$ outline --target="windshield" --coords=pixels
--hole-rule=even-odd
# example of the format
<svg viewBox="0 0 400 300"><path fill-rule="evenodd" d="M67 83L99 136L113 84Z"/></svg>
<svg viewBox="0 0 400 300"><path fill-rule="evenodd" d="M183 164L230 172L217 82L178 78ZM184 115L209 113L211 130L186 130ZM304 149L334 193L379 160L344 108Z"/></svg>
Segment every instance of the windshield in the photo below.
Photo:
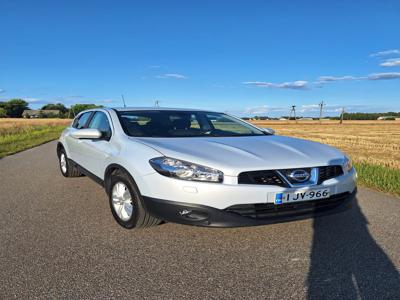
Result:
<svg viewBox="0 0 400 300"><path fill-rule="evenodd" d="M216 137L239 136L245 136L264 135L264 132L237 119L221 113L194 111L175 111L151 110L149 111L118 111L117 113L125 133L130 136L141 137Z"/></svg>

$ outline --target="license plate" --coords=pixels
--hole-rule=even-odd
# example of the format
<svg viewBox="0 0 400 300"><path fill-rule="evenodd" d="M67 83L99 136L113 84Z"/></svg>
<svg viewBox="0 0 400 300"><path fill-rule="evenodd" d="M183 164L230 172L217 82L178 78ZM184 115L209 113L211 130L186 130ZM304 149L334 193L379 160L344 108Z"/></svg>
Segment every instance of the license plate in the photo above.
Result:
<svg viewBox="0 0 400 300"><path fill-rule="evenodd" d="M296 202L315 200L327 198L329 198L330 194L330 193L329 189L321 189L317 190L309 190L297 191L289 193L277 193L275 196L275 204L279 205L280 204Z"/></svg>

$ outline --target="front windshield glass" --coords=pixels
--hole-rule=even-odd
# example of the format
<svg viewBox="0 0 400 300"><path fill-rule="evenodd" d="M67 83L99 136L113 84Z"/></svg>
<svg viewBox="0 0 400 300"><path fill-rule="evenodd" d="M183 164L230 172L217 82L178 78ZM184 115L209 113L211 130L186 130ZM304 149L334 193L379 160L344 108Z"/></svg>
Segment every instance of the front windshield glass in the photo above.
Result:
<svg viewBox="0 0 400 300"><path fill-rule="evenodd" d="M130 136L143 137L216 137L239 136L247 136L264 135L263 131L260 130L226 114L212 112L188 111L148 110L150 111L118 111L117 113L125 133Z"/></svg>

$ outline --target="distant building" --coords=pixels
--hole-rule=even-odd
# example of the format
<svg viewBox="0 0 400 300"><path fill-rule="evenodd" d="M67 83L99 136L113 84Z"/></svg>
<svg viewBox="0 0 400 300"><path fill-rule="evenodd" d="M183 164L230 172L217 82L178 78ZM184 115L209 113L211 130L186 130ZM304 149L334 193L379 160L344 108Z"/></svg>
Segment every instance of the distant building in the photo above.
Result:
<svg viewBox="0 0 400 300"><path fill-rule="evenodd" d="M396 117L394 116L381 116L376 120L396 120Z"/></svg>
<svg viewBox="0 0 400 300"><path fill-rule="evenodd" d="M34 118L59 117L60 113L60 110L24 110L23 114L21 115L25 118Z"/></svg>

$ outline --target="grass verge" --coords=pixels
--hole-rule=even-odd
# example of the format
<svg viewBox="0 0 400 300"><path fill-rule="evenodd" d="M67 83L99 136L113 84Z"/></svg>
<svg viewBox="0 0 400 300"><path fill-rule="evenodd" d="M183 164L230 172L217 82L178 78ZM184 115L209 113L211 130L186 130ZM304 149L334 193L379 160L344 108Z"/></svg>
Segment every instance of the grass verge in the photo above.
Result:
<svg viewBox="0 0 400 300"><path fill-rule="evenodd" d="M384 166L370 164L363 162L359 163L354 164L358 174L358 182L362 185L385 192L393 194L400 196L400 169L389 168Z"/></svg>
<svg viewBox="0 0 400 300"><path fill-rule="evenodd" d="M0 134L0 158L14 153L19 152L50 141L57 139L60 135L63 130L66 126L64 125L39 125L35 126L29 126L21 128L18 128L18 130L13 130L13 132L9 132Z"/></svg>

